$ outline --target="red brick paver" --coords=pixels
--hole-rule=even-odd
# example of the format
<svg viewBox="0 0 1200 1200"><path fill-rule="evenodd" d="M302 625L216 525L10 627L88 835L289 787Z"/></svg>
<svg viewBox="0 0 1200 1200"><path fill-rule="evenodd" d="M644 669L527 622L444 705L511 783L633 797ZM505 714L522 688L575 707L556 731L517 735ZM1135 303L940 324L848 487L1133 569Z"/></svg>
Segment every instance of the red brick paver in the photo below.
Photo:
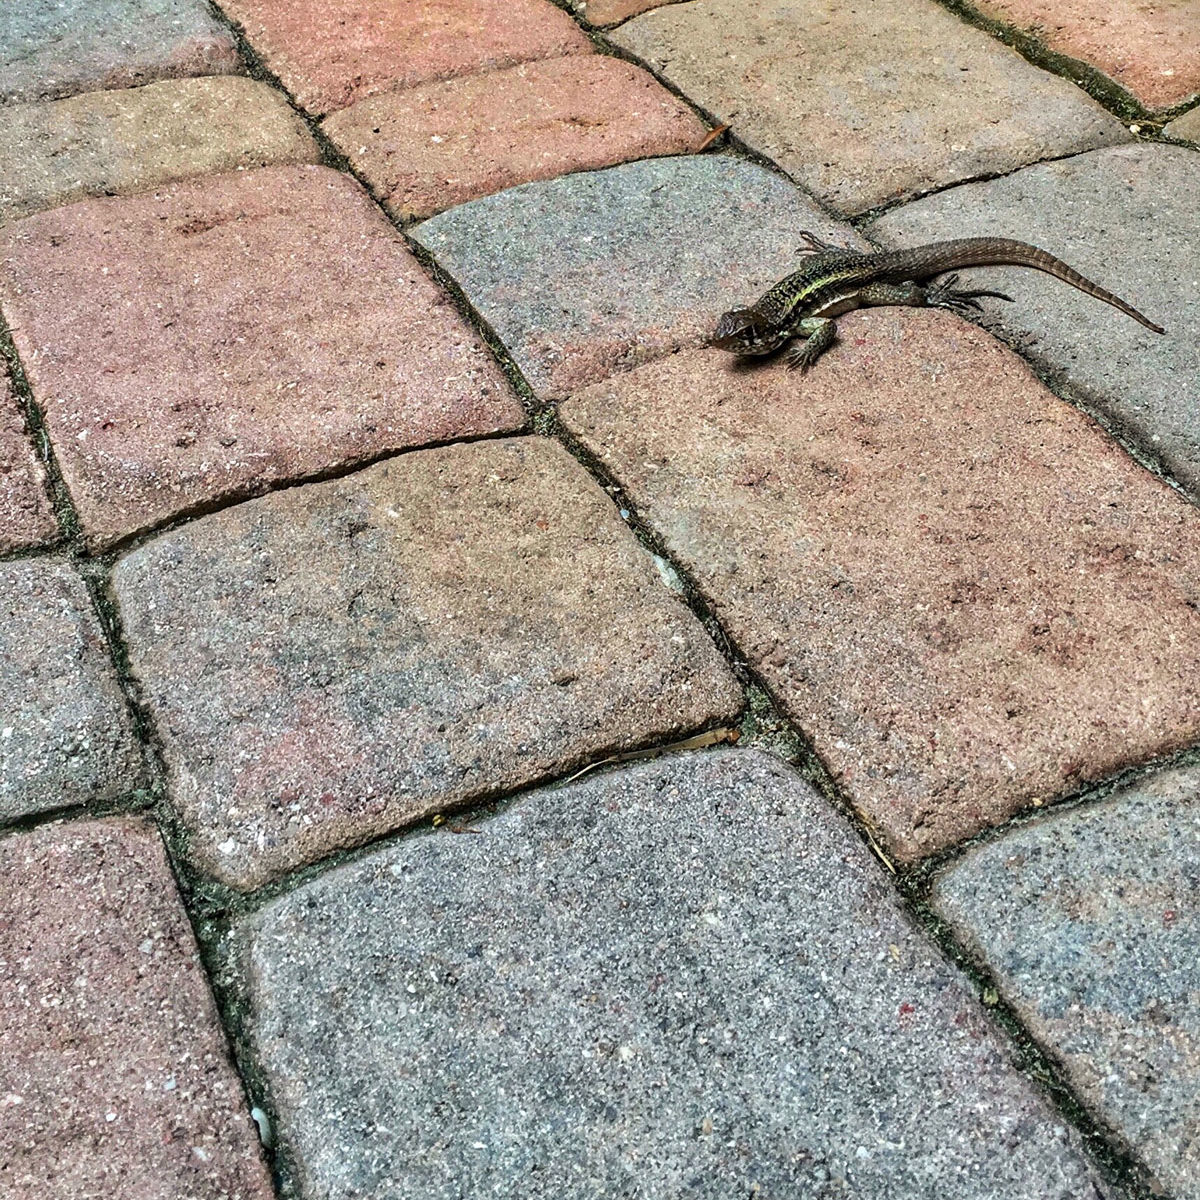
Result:
<svg viewBox="0 0 1200 1200"><path fill-rule="evenodd" d="M159 837L152 827L133 819L51 825L0 841L0 1153L0 1199L90 1200L98 1195L133 1200L267 1200L274 1196L238 1078L228 1061L225 1040Z"/></svg>
<svg viewBox="0 0 1200 1200"><path fill-rule="evenodd" d="M45 471L34 449L7 379L0 374L0 554L45 543L57 536L58 528L47 493Z"/></svg>
<svg viewBox="0 0 1200 1200"><path fill-rule="evenodd" d="M593 55L565 57L370 98L327 118L323 129L354 164L389 211L400 220L429 216L445 208L519 183L650 156L686 153L701 144L708 128L691 110L640 68L613 58Z"/></svg>
<svg viewBox="0 0 1200 1200"><path fill-rule="evenodd" d="M0 296L90 544L100 547L188 510L406 446L521 427L523 414L489 352L407 250L394 230L354 180L324 168L299 166L217 176L175 185L151 196L86 201L24 219L0 230Z"/></svg>
<svg viewBox="0 0 1200 1200"><path fill-rule="evenodd" d="M315 114L340 109L371 94L538 59L592 52L591 43L570 18L546 0L373 0L295 0L283 6L272 0L223 0L222 8L243 26L251 43L304 109Z"/></svg>

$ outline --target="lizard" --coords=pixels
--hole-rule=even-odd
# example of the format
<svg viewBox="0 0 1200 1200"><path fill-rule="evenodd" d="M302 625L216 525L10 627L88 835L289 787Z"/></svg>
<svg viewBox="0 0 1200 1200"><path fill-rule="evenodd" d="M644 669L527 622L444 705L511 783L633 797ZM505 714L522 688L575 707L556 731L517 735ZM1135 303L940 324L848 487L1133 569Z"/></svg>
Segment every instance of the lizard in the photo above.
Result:
<svg viewBox="0 0 1200 1200"><path fill-rule="evenodd" d="M1041 270L1119 309L1150 330L1162 335L1165 330L1115 295L1082 276L1064 262L1045 251L1018 240L995 237L953 239L910 248L865 253L832 244L804 230L802 251L812 255L801 268L775 284L751 307L731 310L721 317L711 344L741 356L769 355L795 337L805 338L786 354L787 368L807 371L835 341L836 317L861 306L899 305L941 307L966 315L970 310L980 310L979 297L993 297L1011 302L1011 297L997 291L956 289L958 275L952 274L929 287L920 283L959 268L993 265L1017 265Z"/></svg>

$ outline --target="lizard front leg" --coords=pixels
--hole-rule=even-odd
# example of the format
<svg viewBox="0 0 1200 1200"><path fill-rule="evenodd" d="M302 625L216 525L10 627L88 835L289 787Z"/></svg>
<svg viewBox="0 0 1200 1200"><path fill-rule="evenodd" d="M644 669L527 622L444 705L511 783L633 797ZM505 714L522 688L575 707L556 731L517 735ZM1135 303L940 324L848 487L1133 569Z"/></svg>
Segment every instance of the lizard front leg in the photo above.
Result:
<svg viewBox="0 0 1200 1200"><path fill-rule="evenodd" d="M799 320L793 334L807 338L804 342L792 347L786 355L786 365L789 370L798 369L804 374L833 343L836 337L836 323L832 318L810 317Z"/></svg>

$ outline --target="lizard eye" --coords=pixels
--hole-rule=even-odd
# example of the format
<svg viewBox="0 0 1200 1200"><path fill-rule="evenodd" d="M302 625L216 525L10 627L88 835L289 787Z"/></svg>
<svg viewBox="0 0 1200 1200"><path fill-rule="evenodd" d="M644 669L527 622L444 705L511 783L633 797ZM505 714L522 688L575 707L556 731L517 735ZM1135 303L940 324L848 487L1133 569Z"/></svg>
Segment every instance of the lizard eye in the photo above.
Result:
<svg viewBox="0 0 1200 1200"><path fill-rule="evenodd" d="M713 345L720 349L734 350L753 344L757 337L758 314L746 309L737 309L725 313L719 320L713 339Z"/></svg>

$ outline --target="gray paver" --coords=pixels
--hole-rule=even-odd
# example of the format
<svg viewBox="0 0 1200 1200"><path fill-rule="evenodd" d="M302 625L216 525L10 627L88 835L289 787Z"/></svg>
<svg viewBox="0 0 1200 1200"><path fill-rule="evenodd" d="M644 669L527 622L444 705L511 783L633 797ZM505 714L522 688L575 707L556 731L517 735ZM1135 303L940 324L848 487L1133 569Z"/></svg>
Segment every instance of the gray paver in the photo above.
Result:
<svg viewBox="0 0 1200 1200"><path fill-rule="evenodd" d="M0 554L40 545L57 537L58 527L49 501L44 467L35 453L7 377L0 373Z"/></svg>
<svg viewBox="0 0 1200 1200"><path fill-rule="evenodd" d="M0 840L0 1121L0 1200L95 1200L271 1200L274 1194L238 1078L232 1069L190 928L156 830L146 822L125 819L48 825Z"/></svg>
<svg viewBox="0 0 1200 1200"><path fill-rule="evenodd" d="M251 1028L305 1198L443 1198L493 1195L537 1198L786 1196L1059 1200L1099 1197L1071 1136L1014 1070L965 983L902 917L880 867L813 791L782 764L752 752L676 756L527 797L468 837L433 831L331 873L270 904L240 930L252 996Z"/></svg>
<svg viewBox="0 0 1200 1200"><path fill-rule="evenodd" d="M108 650L84 584L65 563L43 558L0 564L0 820L118 796L142 783L140 760L122 693L114 674Z"/></svg>
<svg viewBox="0 0 1200 1200"><path fill-rule="evenodd" d="M1110 149L1026 169L1006 178L967 185L895 210L872 225L869 232L886 243L908 245L946 237L988 234L1012 236L1040 245L1115 292L1168 329L1160 338L1115 310L1037 272L1006 268L960 273L965 282L982 280L1015 298L1012 305L990 302L988 321L1056 379L1079 394L1162 459L1176 477L1194 490L1200 486L1200 342L1193 333L1200 325L1200 240L1196 236L1200 156L1179 146L1143 145Z"/></svg>
<svg viewBox="0 0 1200 1200"><path fill-rule="evenodd" d="M0 103L58 98L79 91L133 86L171 77L239 73L243 70L232 36L215 20L203 0L44 0L30 3L8 0L0 5Z"/></svg>
<svg viewBox="0 0 1200 1200"><path fill-rule="evenodd" d="M932 903L995 974L998 986L1033 1032L1061 1060L1077 1094L1149 1164L1169 1192L1181 1200L1200 1199L1200 956L1200 770L1192 768L1161 773L1098 804L1051 816L968 853L939 879Z"/></svg>
<svg viewBox="0 0 1200 1200"><path fill-rule="evenodd" d="M458 207L413 227L411 235L434 254L505 343L533 388L545 397L560 398L583 385L685 346L706 342L721 311L750 300L797 264L798 231L808 229L834 241L863 246L852 231L829 220L803 194L777 175L755 165L729 157L705 156L657 159L520 187Z"/></svg>
<svg viewBox="0 0 1200 1200"><path fill-rule="evenodd" d="M735 716L741 692L700 624L663 584L650 558L585 471L554 443L537 438L485 442L411 454L336 482L308 486L247 503L164 536L121 559L114 576L134 668L159 723L175 801L192 830L193 849L203 868L237 887L252 887L287 869L463 801L521 786L585 760Z"/></svg>
<svg viewBox="0 0 1200 1200"><path fill-rule="evenodd" d="M1200 105L1165 126L1163 131L1167 136L1193 142L1200 143Z"/></svg>
<svg viewBox="0 0 1200 1200"><path fill-rule="evenodd" d="M700 0L656 9L621 26L611 36L617 44L639 56L715 116L732 123L735 134L766 155L839 213L852 214L893 199L979 175L1008 171L1030 162L1130 140L1126 128L1073 84L1033 67L1016 53L930 0L896 0L863 8L812 0L766 5L755 0Z"/></svg>
<svg viewBox="0 0 1200 1200"><path fill-rule="evenodd" d="M1193 744L1200 734L1200 512L1139 466L1092 421L1040 385L1024 362L980 329L941 311L875 307L839 319L839 343L803 378L778 359L747 367L717 350L689 350L586 389L561 407L562 421L600 460L703 591L741 653L755 666L894 855L910 861L1123 767Z"/></svg>
<svg viewBox="0 0 1200 1200"><path fill-rule="evenodd" d="M90 93L50 103L10 106L0 122L0 223L46 208L95 195L114 195L150 189L173 180L216 171L264 166L284 162L318 162L321 154L303 122L276 89L242 77L218 76L198 79L172 80L132 89Z"/></svg>

